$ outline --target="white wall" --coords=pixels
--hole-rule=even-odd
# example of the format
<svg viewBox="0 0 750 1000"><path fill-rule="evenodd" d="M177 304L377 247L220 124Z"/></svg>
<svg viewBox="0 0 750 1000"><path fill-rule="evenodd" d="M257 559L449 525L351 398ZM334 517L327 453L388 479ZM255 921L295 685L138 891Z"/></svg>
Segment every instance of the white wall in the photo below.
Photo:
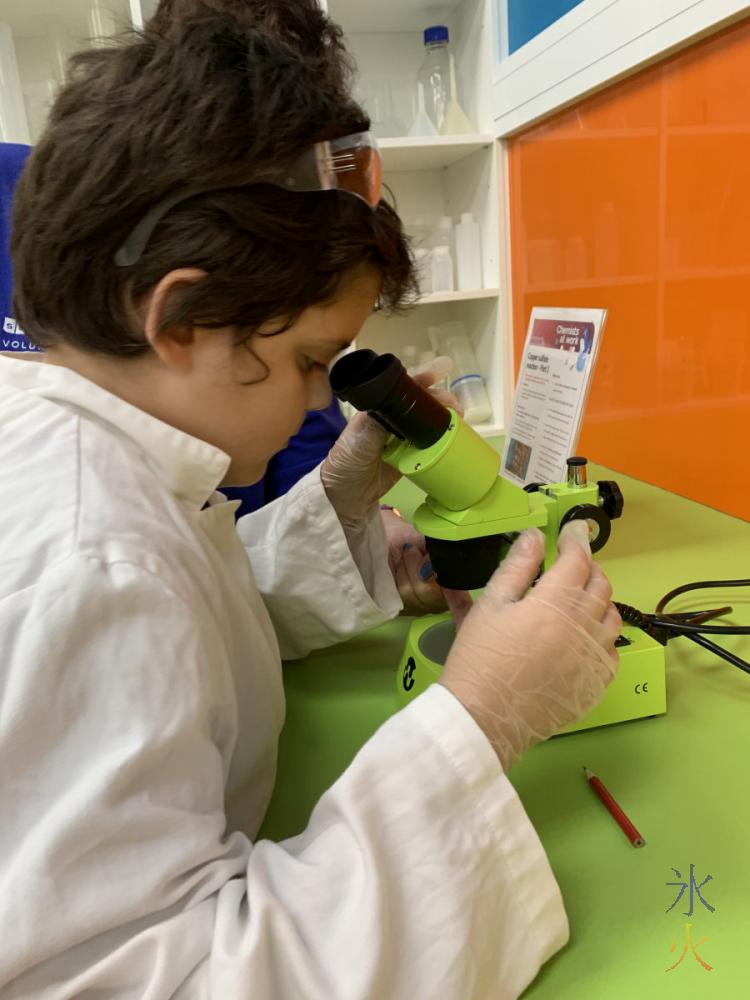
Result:
<svg viewBox="0 0 750 1000"><path fill-rule="evenodd" d="M0 22L0 141L4 142L29 144L30 140L29 127L24 105L21 81L11 27L5 23Z"/></svg>
<svg viewBox="0 0 750 1000"><path fill-rule="evenodd" d="M159 0L130 0L131 14L134 26L138 28L143 27L144 23L152 16L156 9Z"/></svg>

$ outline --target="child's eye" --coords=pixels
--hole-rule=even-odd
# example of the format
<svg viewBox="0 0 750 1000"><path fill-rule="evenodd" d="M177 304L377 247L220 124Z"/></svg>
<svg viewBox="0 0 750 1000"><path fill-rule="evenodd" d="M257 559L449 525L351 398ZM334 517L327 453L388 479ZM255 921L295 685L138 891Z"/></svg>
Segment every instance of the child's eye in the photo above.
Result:
<svg viewBox="0 0 750 1000"><path fill-rule="evenodd" d="M308 356L303 355L300 364L303 372L308 373L317 370L321 370L327 373L328 369L327 366Z"/></svg>

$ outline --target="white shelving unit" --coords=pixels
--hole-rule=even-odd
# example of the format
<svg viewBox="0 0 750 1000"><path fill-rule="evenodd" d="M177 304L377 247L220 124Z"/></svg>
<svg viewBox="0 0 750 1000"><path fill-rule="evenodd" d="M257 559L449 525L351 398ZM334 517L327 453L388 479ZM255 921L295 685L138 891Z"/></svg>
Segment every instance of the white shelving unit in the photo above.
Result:
<svg viewBox="0 0 750 1000"><path fill-rule="evenodd" d="M98 44L132 26L131 0L0 0L0 142L34 143L45 125L50 104L64 76L67 59L73 53L91 44Z"/></svg>
<svg viewBox="0 0 750 1000"><path fill-rule="evenodd" d="M386 138L379 138L379 145L385 170L389 172L432 170L445 168L474 153L492 146L495 140L491 135L460 136L453 136Z"/></svg>
<svg viewBox="0 0 750 1000"><path fill-rule="evenodd" d="M364 327L356 346L398 354L406 344L429 349L428 327L459 320L466 326L486 382L493 410L492 420L477 429L486 434L499 434L504 429L512 387L512 350L506 297L500 290L507 285L507 253L504 187L505 183L504 153L494 135L491 108L492 58L492 0L466 0L426 4L419 0L383 0L375 5L365 0L328 0L329 15L342 26L349 48L357 64L357 96L370 114L383 156L385 182L409 231L435 225L440 216L450 215L456 223L463 212L471 212L482 226L483 287L477 290L423 295L416 308L401 316L374 315ZM447 25L456 62L458 94L462 106L477 129L475 134L416 138L405 136L416 110L416 84L418 71L424 57L423 28L437 24Z"/></svg>
<svg viewBox="0 0 750 1000"><path fill-rule="evenodd" d="M395 318L376 313L365 326L358 344L397 353L408 344L429 349L428 327L455 320L464 323L485 376L493 411L492 420L481 430L495 435L504 428L512 386L512 364L508 298L508 266L504 152L495 137L492 109L492 0L378 0L328 0L329 13L342 27L358 68L357 93L371 116L382 151L386 183L408 228L419 219L427 229L445 214L457 222L463 212L471 212L482 226L482 289L424 295L409 313ZM157 0L0 0L0 69L3 75L0 102L0 141L34 142L44 125L49 104L62 78L69 53L134 26L140 27L154 11ZM405 137L416 108L416 77L424 56L422 29L436 23L448 26L456 64L459 100L478 131L472 134L417 138Z"/></svg>
<svg viewBox="0 0 750 1000"><path fill-rule="evenodd" d="M486 299L496 299L499 295L499 289L495 288L491 288L472 291L460 291L429 293L422 295L416 304L421 305L435 304L455 302L465 302Z"/></svg>

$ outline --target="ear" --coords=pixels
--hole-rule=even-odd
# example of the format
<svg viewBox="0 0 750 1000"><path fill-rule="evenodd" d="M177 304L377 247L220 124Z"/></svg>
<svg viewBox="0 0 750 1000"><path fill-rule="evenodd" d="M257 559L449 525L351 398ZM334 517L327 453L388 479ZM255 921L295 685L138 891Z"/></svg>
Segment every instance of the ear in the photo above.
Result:
<svg viewBox="0 0 750 1000"><path fill-rule="evenodd" d="M196 268L184 268L172 271L165 275L153 289L146 306L144 318L144 334L154 352L167 367L187 372L192 367L194 350L196 339L194 327L188 322L161 330L163 320L173 296L178 295L188 286L196 284L206 277L206 272Z"/></svg>

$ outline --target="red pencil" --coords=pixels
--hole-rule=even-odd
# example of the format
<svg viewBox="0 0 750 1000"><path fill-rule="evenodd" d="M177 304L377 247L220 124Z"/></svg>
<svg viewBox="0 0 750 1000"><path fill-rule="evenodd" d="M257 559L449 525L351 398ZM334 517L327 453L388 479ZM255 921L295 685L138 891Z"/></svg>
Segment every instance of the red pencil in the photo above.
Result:
<svg viewBox="0 0 750 1000"><path fill-rule="evenodd" d="M589 784L605 807L610 813L628 838L632 846L639 848L645 846L646 842L633 824L601 781L584 765L584 771Z"/></svg>

